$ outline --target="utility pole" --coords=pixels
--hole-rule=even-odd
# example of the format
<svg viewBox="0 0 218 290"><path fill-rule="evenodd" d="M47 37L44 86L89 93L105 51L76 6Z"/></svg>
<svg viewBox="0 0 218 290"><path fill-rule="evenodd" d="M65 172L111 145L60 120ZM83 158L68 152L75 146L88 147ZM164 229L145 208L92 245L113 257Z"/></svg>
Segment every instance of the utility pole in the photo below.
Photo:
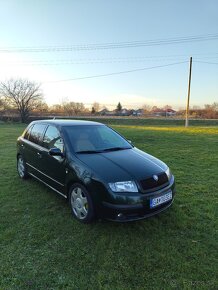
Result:
<svg viewBox="0 0 218 290"><path fill-rule="evenodd" d="M191 81L192 69L192 57L190 57L189 75L188 90L187 102L186 111L185 127L188 127L189 125L189 110L190 94Z"/></svg>

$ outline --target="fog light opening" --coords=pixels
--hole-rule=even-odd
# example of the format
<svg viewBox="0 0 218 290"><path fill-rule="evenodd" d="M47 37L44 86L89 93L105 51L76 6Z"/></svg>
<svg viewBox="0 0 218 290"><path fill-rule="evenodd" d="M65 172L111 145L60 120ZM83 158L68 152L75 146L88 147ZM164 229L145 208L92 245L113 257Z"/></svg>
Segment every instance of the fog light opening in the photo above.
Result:
<svg viewBox="0 0 218 290"><path fill-rule="evenodd" d="M120 212L117 216L118 218L122 218L123 216L122 212L121 214Z"/></svg>

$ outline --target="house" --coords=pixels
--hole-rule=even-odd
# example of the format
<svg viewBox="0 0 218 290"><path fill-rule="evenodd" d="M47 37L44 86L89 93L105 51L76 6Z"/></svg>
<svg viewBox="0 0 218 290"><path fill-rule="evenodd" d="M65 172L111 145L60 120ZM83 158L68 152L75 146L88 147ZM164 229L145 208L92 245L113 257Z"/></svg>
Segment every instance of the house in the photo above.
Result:
<svg viewBox="0 0 218 290"><path fill-rule="evenodd" d="M142 109L138 109L136 110L132 110L132 115L135 116L142 116L144 114L144 110Z"/></svg>
<svg viewBox="0 0 218 290"><path fill-rule="evenodd" d="M105 108L106 109L103 109L97 113L97 114L102 116L107 114L109 111L109 110Z"/></svg>
<svg viewBox="0 0 218 290"><path fill-rule="evenodd" d="M111 110L113 111L107 111L105 114L105 115L110 116L115 116L116 114L116 110Z"/></svg>
<svg viewBox="0 0 218 290"><path fill-rule="evenodd" d="M151 111L151 112L153 116L159 117L163 116L162 117L174 116L176 115L176 111L170 108L164 109L156 108Z"/></svg>
<svg viewBox="0 0 218 290"><path fill-rule="evenodd" d="M131 110L129 110L125 108L124 108L119 112L115 112L118 114L116 115L123 116L130 116L131 114Z"/></svg>
<svg viewBox="0 0 218 290"><path fill-rule="evenodd" d="M104 109L98 112L98 115L105 116L130 116L132 112L132 110L129 110L124 108L120 111L114 110L110 111L106 109Z"/></svg>
<svg viewBox="0 0 218 290"><path fill-rule="evenodd" d="M169 116L175 116L176 115L176 111L170 108L165 110L166 111L166 115Z"/></svg>

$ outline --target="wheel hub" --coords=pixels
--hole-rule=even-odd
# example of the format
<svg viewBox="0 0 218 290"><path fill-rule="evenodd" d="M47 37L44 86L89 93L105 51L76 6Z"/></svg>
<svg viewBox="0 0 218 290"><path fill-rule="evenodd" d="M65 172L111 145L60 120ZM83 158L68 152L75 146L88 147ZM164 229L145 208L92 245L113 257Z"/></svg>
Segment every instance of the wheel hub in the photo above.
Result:
<svg viewBox="0 0 218 290"><path fill-rule="evenodd" d="M79 209L83 208L82 207L82 202L80 198L77 198L75 202L75 206Z"/></svg>

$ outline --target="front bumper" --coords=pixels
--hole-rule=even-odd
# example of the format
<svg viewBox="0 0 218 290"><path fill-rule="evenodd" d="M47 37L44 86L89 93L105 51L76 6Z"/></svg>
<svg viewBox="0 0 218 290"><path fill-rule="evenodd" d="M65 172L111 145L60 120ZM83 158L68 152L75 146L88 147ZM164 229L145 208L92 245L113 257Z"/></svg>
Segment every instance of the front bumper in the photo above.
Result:
<svg viewBox="0 0 218 290"><path fill-rule="evenodd" d="M109 220L120 222L133 221L142 219L150 217L159 213L165 210L171 206L174 200L175 192L175 183L173 175L169 184L169 185L162 189L151 193L142 194L144 193L139 193L132 195L128 193L124 195L120 195L121 199L116 197L115 201L121 201L114 203L103 201L102 205L102 209L101 214L102 212L103 217ZM171 191L172 193L172 199L154 208L150 208L150 199L156 197L161 196Z"/></svg>

